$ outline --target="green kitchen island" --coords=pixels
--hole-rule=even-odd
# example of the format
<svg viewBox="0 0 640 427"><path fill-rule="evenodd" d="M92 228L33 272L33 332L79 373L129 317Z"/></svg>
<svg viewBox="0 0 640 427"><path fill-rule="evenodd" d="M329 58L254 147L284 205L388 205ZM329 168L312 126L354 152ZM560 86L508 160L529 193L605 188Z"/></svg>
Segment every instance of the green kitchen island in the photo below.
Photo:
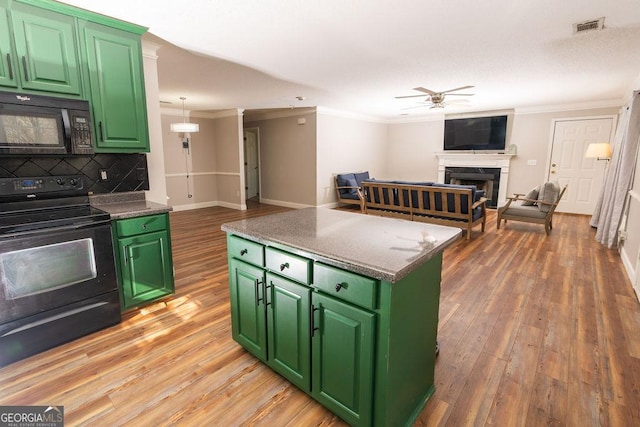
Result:
<svg viewBox="0 0 640 427"><path fill-rule="evenodd" d="M351 425L399 426L413 424L434 391L434 372L442 259L442 251L460 238L461 229L390 218L386 218L321 208L309 208L223 224L221 229L227 233L232 330L233 339L273 369Z"/></svg>

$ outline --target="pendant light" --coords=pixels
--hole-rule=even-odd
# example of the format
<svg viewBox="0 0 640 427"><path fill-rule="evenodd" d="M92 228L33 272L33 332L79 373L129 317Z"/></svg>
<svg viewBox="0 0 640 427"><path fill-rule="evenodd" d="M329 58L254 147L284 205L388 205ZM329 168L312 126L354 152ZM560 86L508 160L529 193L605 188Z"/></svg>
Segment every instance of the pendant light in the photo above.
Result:
<svg viewBox="0 0 640 427"><path fill-rule="evenodd" d="M182 101L182 113L183 121L180 123L171 123L170 128L172 132L183 133L193 133L199 131L199 124L195 123L190 123L186 121L185 114L185 109L184 104L187 97L179 97Z"/></svg>

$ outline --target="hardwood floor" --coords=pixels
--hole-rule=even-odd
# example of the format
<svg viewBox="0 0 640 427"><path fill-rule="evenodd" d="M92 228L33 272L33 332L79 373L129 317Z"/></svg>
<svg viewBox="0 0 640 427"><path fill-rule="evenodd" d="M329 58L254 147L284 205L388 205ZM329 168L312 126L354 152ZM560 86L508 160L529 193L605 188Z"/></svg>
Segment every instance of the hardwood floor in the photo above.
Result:
<svg viewBox="0 0 640 427"><path fill-rule="evenodd" d="M472 241L463 240L445 252L439 326L440 355L436 363L436 391L415 425L486 426L582 425L627 426L640 424L640 307L616 250L608 250L595 242L586 217L556 214L551 236L546 237L540 225L510 222L500 230L495 229L495 212L491 210L486 233L474 232ZM340 420L231 341L225 234L219 230L223 222L282 211L287 209L254 204L245 213L217 207L170 214L177 292L172 298L126 314L120 324L0 369L0 405L64 405L66 425L149 425L258 425L279 426L344 425Z"/></svg>

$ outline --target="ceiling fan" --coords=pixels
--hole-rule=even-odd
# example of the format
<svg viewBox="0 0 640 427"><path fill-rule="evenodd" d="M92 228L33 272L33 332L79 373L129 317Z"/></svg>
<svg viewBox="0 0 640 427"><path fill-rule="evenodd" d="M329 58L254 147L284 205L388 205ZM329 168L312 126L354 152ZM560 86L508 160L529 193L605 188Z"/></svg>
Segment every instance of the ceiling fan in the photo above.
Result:
<svg viewBox="0 0 640 427"><path fill-rule="evenodd" d="M426 101L428 101L432 104L430 108L444 108L446 104L444 101L446 95L457 96L472 96L475 94L463 93L451 93L461 90L473 88L475 86L468 85L449 90L438 92L433 91L422 87L417 87L412 89L416 91L422 92L422 94L414 95L398 96L394 97L397 99L418 97L422 97L428 95ZM422 106L422 105L414 107L409 108L418 108ZM457 101L453 101L454 104Z"/></svg>

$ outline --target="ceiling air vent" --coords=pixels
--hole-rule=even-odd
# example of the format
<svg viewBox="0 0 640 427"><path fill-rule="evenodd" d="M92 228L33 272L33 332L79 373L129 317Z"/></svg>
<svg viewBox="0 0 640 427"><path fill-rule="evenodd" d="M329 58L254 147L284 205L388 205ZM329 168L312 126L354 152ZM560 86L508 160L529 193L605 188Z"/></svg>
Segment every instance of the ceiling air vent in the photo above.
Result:
<svg viewBox="0 0 640 427"><path fill-rule="evenodd" d="M597 19L585 21L578 23L573 23L573 30L574 34L591 31L596 30L602 30L604 27L604 17L602 17Z"/></svg>

